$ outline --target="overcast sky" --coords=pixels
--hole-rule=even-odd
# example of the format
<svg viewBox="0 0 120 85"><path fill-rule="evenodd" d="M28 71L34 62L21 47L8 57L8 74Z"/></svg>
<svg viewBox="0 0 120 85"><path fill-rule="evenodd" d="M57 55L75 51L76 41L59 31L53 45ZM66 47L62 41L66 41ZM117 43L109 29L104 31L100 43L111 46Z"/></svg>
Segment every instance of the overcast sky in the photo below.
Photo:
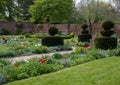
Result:
<svg viewBox="0 0 120 85"><path fill-rule="evenodd" d="M100 0L103 1L108 2L110 0ZM78 4L80 0L77 0L77 2Z"/></svg>

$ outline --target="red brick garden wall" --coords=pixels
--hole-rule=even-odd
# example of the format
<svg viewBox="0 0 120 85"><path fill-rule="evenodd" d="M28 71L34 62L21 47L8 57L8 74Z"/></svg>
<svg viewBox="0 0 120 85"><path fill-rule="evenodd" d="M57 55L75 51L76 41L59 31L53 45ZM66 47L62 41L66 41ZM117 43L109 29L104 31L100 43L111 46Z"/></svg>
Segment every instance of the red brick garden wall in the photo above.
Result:
<svg viewBox="0 0 120 85"><path fill-rule="evenodd" d="M19 25L23 25L22 26L20 29L24 32L48 32L48 28L51 26L55 26L60 30L58 31L67 32L74 32L76 34L80 34L81 30L81 25L79 24L69 24L71 25L65 24L42 24L42 27L40 28L38 28L36 24L24 22L14 22L0 21L0 30L4 28L9 30L10 32L14 34L18 28L17 26ZM92 36L93 35L98 32L101 28L102 27L98 24L94 24L90 27L92 27L91 32ZM120 34L120 24L116 24L114 28L115 32L119 34Z"/></svg>

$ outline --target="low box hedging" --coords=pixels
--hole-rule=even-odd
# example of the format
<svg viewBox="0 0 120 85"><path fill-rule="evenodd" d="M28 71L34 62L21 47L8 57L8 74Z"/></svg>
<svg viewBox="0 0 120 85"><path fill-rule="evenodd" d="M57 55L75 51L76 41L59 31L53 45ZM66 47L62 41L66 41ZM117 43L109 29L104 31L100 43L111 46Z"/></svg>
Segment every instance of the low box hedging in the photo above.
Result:
<svg viewBox="0 0 120 85"><path fill-rule="evenodd" d="M80 34L82 35L78 35L78 42L81 42L79 41L84 42L90 42L91 37L92 38L91 34Z"/></svg>
<svg viewBox="0 0 120 85"><path fill-rule="evenodd" d="M62 37L56 36L48 36L50 37L46 37L42 38L42 45L47 46L54 46L63 45L64 43L64 41Z"/></svg>
<svg viewBox="0 0 120 85"><path fill-rule="evenodd" d="M65 35L61 36L63 39L71 39L73 37L70 35Z"/></svg>
<svg viewBox="0 0 120 85"><path fill-rule="evenodd" d="M117 38L113 37L97 37L96 36L95 41L94 43L96 48L103 49L113 49L117 47Z"/></svg>

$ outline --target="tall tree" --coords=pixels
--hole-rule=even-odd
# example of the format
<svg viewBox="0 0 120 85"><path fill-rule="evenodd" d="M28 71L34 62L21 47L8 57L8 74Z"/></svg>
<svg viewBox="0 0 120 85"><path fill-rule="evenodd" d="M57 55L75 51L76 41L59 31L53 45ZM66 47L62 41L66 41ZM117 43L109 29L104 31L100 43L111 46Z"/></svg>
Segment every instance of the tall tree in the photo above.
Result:
<svg viewBox="0 0 120 85"><path fill-rule="evenodd" d="M82 1L80 3L78 9L80 16L84 22L89 23L96 23L100 22L105 19L110 19L114 20L115 18L114 19L115 15L115 9L111 4L98 0L88 0L84 1L80 0Z"/></svg>
<svg viewBox="0 0 120 85"><path fill-rule="evenodd" d="M21 20L26 21L27 20L28 21L29 20L31 16L29 12L29 8L34 2L33 1L35 0L16 0L16 7L17 5L16 10L16 18L17 20Z"/></svg>
<svg viewBox="0 0 120 85"><path fill-rule="evenodd" d="M15 6L14 0L1 0L0 3L0 19L4 19L2 18L9 20L14 20L14 16Z"/></svg>
<svg viewBox="0 0 120 85"><path fill-rule="evenodd" d="M119 19L120 15L120 0L111 0L112 3L110 4L113 4L116 9L117 10L115 10L118 17L117 20L117 22L120 22L120 17Z"/></svg>
<svg viewBox="0 0 120 85"><path fill-rule="evenodd" d="M36 22L44 22L49 15L49 17L50 21L55 22L68 22L72 14L74 7L73 0L36 0L34 6L33 4L30 8L30 12L32 16L31 21Z"/></svg>

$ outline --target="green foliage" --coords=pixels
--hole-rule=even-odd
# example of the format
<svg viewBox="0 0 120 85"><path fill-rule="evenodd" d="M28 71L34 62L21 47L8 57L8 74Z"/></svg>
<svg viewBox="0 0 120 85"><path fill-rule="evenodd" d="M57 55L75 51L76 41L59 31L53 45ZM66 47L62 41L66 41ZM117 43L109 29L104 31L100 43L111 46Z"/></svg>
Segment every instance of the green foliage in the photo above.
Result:
<svg viewBox="0 0 120 85"><path fill-rule="evenodd" d="M74 36L72 35L57 35L63 38L64 39L70 39Z"/></svg>
<svg viewBox="0 0 120 85"><path fill-rule="evenodd" d="M63 44L65 45L61 45L57 46L61 49L60 50L64 51L62 50L72 50L72 46L68 44Z"/></svg>
<svg viewBox="0 0 120 85"><path fill-rule="evenodd" d="M85 30L89 27L88 26L87 24L84 24L80 27L84 30L82 30L80 35L78 35L78 42L81 42L79 41L84 42L90 42L91 37L92 39L91 33L90 35L88 30Z"/></svg>
<svg viewBox="0 0 120 85"><path fill-rule="evenodd" d="M107 20L103 22L102 25L103 29L105 30L109 30L113 28L114 27L114 23L112 21L108 20Z"/></svg>
<svg viewBox="0 0 120 85"><path fill-rule="evenodd" d="M0 19L7 20L9 21L14 20L14 19L15 15L14 17L15 11L15 7L14 0L8 0L10 1L5 0L1 0L0 3ZM7 14L6 12L7 10Z"/></svg>
<svg viewBox="0 0 120 85"><path fill-rule="evenodd" d="M94 41L95 45L96 48L108 50L106 49L115 49L117 46L117 38L115 37L111 37L111 35L115 33L113 32L115 31L111 30L114 26L114 23L112 21L108 20L107 20L103 22L102 25L102 26L104 30L101 30L100 32L102 36L102 37L97 36Z"/></svg>
<svg viewBox="0 0 120 85"><path fill-rule="evenodd" d="M113 20L113 21L117 20L118 16L119 17L116 13L115 11L116 7L115 9L114 6L109 3L103 1L89 0L83 1L85 0L81 0L79 4L78 3L79 7L78 5L78 11L77 11L79 14L79 21L83 23L87 23L85 22L90 23L100 23L105 19Z"/></svg>
<svg viewBox="0 0 120 85"><path fill-rule="evenodd" d="M73 4L73 0L35 0L35 1L34 5L30 6L30 9L29 10L32 16L31 21L38 23L41 22L45 22L47 17L48 16L49 16L50 22L55 22L57 21L61 22L66 20L68 21L73 11L74 6Z"/></svg>
<svg viewBox="0 0 120 85"><path fill-rule="evenodd" d="M2 30L1 28L0 35L7 35L11 34L8 29L4 28Z"/></svg>
<svg viewBox="0 0 120 85"><path fill-rule="evenodd" d="M120 81L118 80L120 80L119 75L120 77L120 74L118 70L120 70L120 65L119 67L120 62L120 58L114 57L110 58L107 58L98 60L84 64L75 66L61 71L46 75L42 75L40 76L34 77L27 79L19 81L11 82L6 85L28 85L26 84L33 85L50 85L48 84L52 83L52 85L71 85L69 84L74 85L93 85L94 82L97 85L101 84L102 85L119 85ZM109 68L109 72L108 70Z"/></svg>
<svg viewBox="0 0 120 85"><path fill-rule="evenodd" d="M55 27L50 27L49 30L48 30L50 35L53 36L58 33L58 29Z"/></svg>
<svg viewBox="0 0 120 85"><path fill-rule="evenodd" d="M5 60L1 59L0 60L0 67L2 67L6 66L10 64L11 63Z"/></svg>
<svg viewBox="0 0 120 85"><path fill-rule="evenodd" d="M6 79L4 75L0 74L0 85L5 84L7 80Z"/></svg>
<svg viewBox="0 0 120 85"><path fill-rule="evenodd" d="M59 59L62 58L62 54L58 53L57 53L53 54L53 55L55 59Z"/></svg>
<svg viewBox="0 0 120 85"><path fill-rule="evenodd" d="M62 37L54 36L48 36L50 37L46 37L42 38L42 42L41 40L42 44L42 45L49 46L54 46L63 45L64 43L63 38Z"/></svg>
<svg viewBox="0 0 120 85"><path fill-rule="evenodd" d="M99 32L103 35L102 36L110 37L113 33L114 35L114 31L112 30L102 30Z"/></svg>
<svg viewBox="0 0 120 85"><path fill-rule="evenodd" d="M6 50L4 51L0 51L0 57L8 57L15 56L15 52L11 50Z"/></svg>
<svg viewBox="0 0 120 85"><path fill-rule="evenodd" d="M96 37L94 43L96 48L103 49L113 49L117 47L117 38L113 37Z"/></svg>
<svg viewBox="0 0 120 85"><path fill-rule="evenodd" d="M82 35L78 35L78 42L81 42L79 41L84 42L90 42L91 37L92 38L91 34L80 34Z"/></svg>
<svg viewBox="0 0 120 85"><path fill-rule="evenodd" d="M35 46L32 52L35 53L39 54L43 53L46 53L50 50L45 46L37 46L36 48Z"/></svg>
<svg viewBox="0 0 120 85"><path fill-rule="evenodd" d="M44 74L60 70L61 69L72 66L79 64L88 62L93 60L98 59L114 56L117 55L115 56L120 56L120 49L105 50L95 49L96 48L88 49L80 47L77 47L75 51L75 52L68 54L64 54L56 53L51 56L42 56L39 60L38 58L34 58L29 60L25 60L18 62L17 61L14 65L6 62L4 61L0 62L1 63L2 63L0 67L0 68L3 67L5 68L1 70L0 69L1 73L4 73L6 78L7 78L7 81L13 81L22 79L31 77L36 76L43 74Z"/></svg>
<svg viewBox="0 0 120 85"><path fill-rule="evenodd" d="M78 54L82 53L86 53L87 50L81 47L75 47L75 53Z"/></svg>

